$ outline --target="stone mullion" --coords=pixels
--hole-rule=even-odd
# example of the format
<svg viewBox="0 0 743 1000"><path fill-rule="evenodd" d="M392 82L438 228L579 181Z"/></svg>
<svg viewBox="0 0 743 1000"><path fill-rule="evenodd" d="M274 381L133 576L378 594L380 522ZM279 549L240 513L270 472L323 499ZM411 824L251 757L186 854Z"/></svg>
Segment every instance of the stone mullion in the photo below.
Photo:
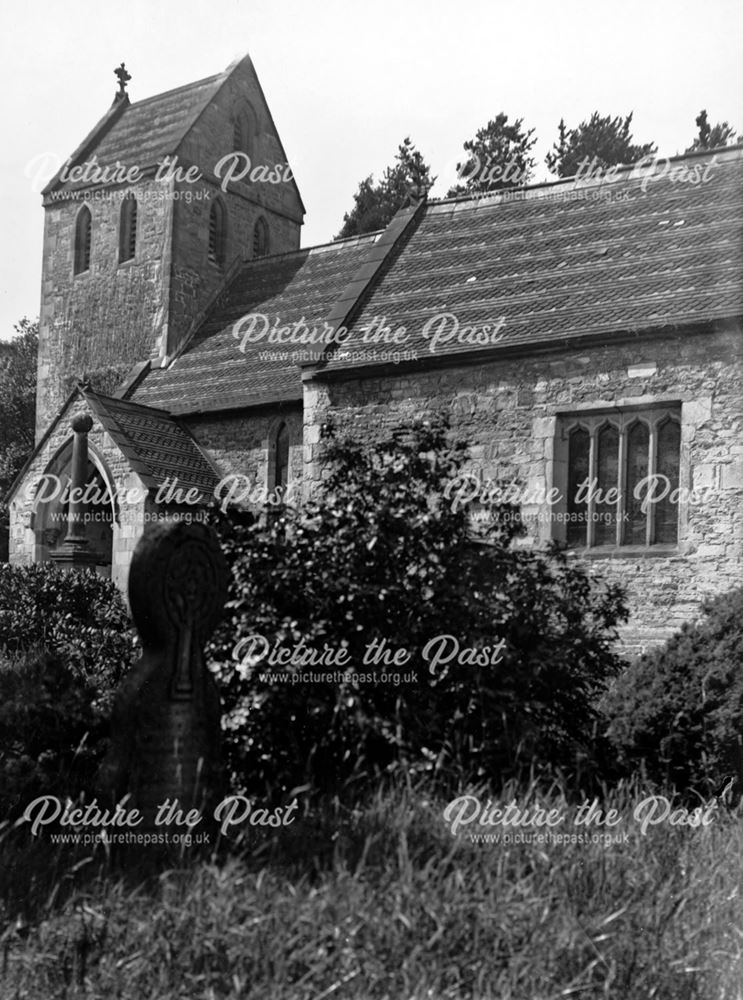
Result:
<svg viewBox="0 0 743 1000"><path fill-rule="evenodd" d="M650 423L649 432L648 465L648 476L655 475L657 471L657 441L659 420L657 419ZM651 502L648 506L646 525L646 545L649 546L653 543L655 534L655 503Z"/></svg>
<svg viewBox="0 0 743 1000"><path fill-rule="evenodd" d="M594 422L590 429L589 458L589 484L599 486L598 479L598 425ZM593 516L595 505L594 494L595 490L591 488L588 495L587 507L586 542L587 547L593 547L595 536L595 527Z"/></svg>
<svg viewBox="0 0 743 1000"><path fill-rule="evenodd" d="M624 542L624 516L626 509L627 470L628 448L628 425L624 423L619 426L618 459L618 470L617 485L618 495L616 507L616 545L621 546Z"/></svg>

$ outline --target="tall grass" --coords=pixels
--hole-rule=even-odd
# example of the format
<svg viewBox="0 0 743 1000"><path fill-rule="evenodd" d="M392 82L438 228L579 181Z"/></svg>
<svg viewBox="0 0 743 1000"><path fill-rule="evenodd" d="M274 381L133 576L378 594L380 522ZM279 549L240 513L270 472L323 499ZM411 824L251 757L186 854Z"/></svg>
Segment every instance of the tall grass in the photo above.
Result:
<svg viewBox="0 0 743 1000"><path fill-rule="evenodd" d="M439 1000L551 1000L574 997L583 1000L740 1000L743 993L743 828L740 811L720 810L706 829L659 826L642 835L630 818L614 831L628 830L628 844L473 844L467 832L454 838L442 818L445 805L420 786L382 790L366 805L348 809L336 801L242 847L239 853L185 864L137 886L123 877L100 878L42 906L25 934L7 926L0 954L0 996L5 1000L65 1000L74 998L136 1000ZM567 798L560 789L510 788L498 798L568 810ZM611 792L609 804L627 818L647 790L629 783Z"/></svg>

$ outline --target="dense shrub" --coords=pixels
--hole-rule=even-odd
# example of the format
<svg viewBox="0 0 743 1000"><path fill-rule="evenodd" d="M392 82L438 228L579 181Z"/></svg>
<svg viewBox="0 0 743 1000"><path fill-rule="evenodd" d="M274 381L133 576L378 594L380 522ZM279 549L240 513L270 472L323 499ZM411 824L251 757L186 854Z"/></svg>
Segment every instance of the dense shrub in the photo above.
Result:
<svg viewBox="0 0 743 1000"><path fill-rule="evenodd" d="M89 570L67 573L49 563L26 566L0 565L0 812L4 818L42 793L75 797L87 787L103 752L107 717L116 684L131 662L135 652L134 636L122 596L112 582Z"/></svg>
<svg viewBox="0 0 743 1000"><path fill-rule="evenodd" d="M211 652L227 706L227 751L238 785L276 791L305 783L325 787L398 766L462 777L507 776L532 766L587 767L597 752L595 699L621 664L612 649L615 624L625 613L619 589L598 587L562 553L538 554L510 544L519 530L511 508L493 507L487 543L473 543L466 509L450 502L451 485L466 463L466 446L450 440L444 421L399 429L371 448L325 431L323 492L298 512L288 509L255 522L227 511L217 524L234 573L227 618L213 641ZM330 653L332 663L277 666L249 644L251 636L261 635L272 651ZM392 653L404 648L410 656L396 665L363 663L371 641L384 641ZM432 671L431 639L447 634L446 656L459 645L459 654ZM386 683L367 683L357 673L389 676ZM308 669L324 678L318 682L301 678ZM286 680L260 677L271 669Z"/></svg>
<svg viewBox="0 0 743 1000"><path fill-rule="evenodd" d="M113 688L132 661L135 653L135 638L123 598L114 583L88 569L67 573L50 562L26 566L0 565L0 650L11 656L34 649L43 649L55 654L81 675L94 681L100 698L107 702Z"/></svg>
<svg viewBox="0 0 743 1000"><path fill-rule="evenodd" d="M609 737L618 749L622 761L633 766L643 765L648 775L665 784L673 784L680 788L697 788L703 795L717 789L733 776L743 783L743 593L743 587L710 601L705 607L705 618L697 624L688 623L664 645L635 661L613 683L603 706L610 720Z"/></svg>
<svg viewBox="0 0 743 1000"><path fill-rule="evenodd" d="M68 795L74 798L91 784L95 770L102 757L106 718L99 701L97 688L57 655L23 653L12 659L0 659L0 817L10 820L37 796L48 794L64 799Z"/></svg>

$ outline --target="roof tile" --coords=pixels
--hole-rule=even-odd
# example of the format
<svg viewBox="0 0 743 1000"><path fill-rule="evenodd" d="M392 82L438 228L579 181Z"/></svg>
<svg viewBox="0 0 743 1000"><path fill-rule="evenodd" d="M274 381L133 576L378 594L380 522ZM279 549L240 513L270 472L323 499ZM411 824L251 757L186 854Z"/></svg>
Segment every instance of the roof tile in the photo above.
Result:
<svg viewBox="0 0 743 1000"><path fill-rule="evenodd" d="M272 343L270 337L241 347L243 337L235 335L236 324L246 316L259 312L266 316L270 328L290 326L302 321L310 328L322 329L325 318L374 243L376 233L364 237L248 262L233 278L214 309L183 353L167 369L153 369L135 388L132 398L138 402L163 408L175 413L196 412L302 399L302 387L297 355L310 349L299 344Z"/></svg>

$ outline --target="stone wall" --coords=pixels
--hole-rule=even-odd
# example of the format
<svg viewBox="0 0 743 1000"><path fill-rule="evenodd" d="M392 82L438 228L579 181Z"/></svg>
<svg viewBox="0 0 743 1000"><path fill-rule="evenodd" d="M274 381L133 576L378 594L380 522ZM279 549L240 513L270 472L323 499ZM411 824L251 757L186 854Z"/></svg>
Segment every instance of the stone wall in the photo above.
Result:
<svg viewBox="0 0 743 1000"><path fill-rule="evenodd" d="M662 639L698 613L702 599L738 585L743 567L743 341L739 327L722 332L546 354L528 359L503 359L422 372L405 371L400 367L373 378L323 381L321 373L305 389L305 473L308 484L322 475L319 446L319 425L330 414L340 429L366 439L385 434L392 426L441 409L449 413L454 431L470 443L472 465L485 479L515 481L528 488L549 490L557 478L555 445L560 415L582 410L679 403L682 423L680 487L705 492L704 503L679 503L679 540L672 552L619 554L606 558L592 552L588 563L591 573L626 586L633 617L622 636L635 650ZM558 532L545 504L531 523L530 544L541 545Z"/></svg>
<svg viewBox="0 0 743 1000"><path fill-rule="evenodd" d="M269 484L269 464L276 434L282 422L286 423L290 437L289 485L301 483L303 468L303 423L301 403L270 407L263 407L251 413L222 414L209 417L201 416L188 420L189 429L203 449L207 451L222 477L246 477L239 481L233 480L236 489L249 489L249 496L260 497ZM225 491L230 489L230 482L222 486Z"/></svg>
<svg viewBox="0 0 743 1000"><path fill-rule="evenodd" d="M76 378L97 369L112 366L125 373L136 362L159 352L159 337L167 317L163 304L167 299L172 201L162 184L151 179L130 187L111 188L87 194L101 196L95 199L52 202L46 208L43 246L37 405L37 440L58 412ZM122 198L131 189L138 199L136 257L119 264L119 226ZM84 203L92 215L91 260L89 271L73 274L75 223Z"/></svg>

